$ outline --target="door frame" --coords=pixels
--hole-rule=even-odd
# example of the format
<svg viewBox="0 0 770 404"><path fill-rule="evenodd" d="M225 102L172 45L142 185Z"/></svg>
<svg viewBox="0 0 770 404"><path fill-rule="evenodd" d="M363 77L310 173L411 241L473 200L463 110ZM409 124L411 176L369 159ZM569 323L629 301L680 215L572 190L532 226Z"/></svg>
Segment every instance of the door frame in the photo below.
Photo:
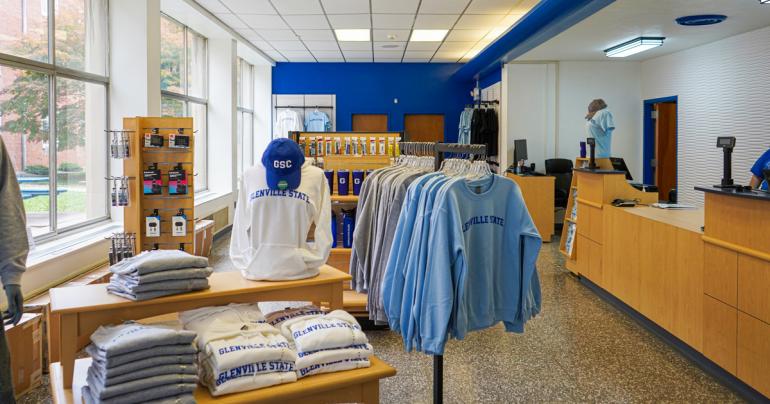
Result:
<svg viewBox="0 0 770 404"><path fill-rule="evenodd" d="M646 184L652 184L656 181L653 175L653 169L650 162L655 156L655 126L651 114L653 105L665 102L674 102L676 105L676 110L677 118L675 124L674 141L675 149L675 153L677 161L677 168L679 159L678 152L678 96L671 96L645 100L643 100L643 182ZM675 183L678 190L678 168L676 174Z"/></svg>

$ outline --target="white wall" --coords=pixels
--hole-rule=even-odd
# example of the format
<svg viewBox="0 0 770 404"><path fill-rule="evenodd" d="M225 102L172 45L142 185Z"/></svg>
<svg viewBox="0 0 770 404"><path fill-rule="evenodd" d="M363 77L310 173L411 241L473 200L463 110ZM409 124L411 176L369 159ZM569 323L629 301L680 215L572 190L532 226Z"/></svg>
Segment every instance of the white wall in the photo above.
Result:
<svg viewBox="0 0 770 404"><path fill-rule="evenodd" d="M635 180L642 182L642 152L643 137L642 132L641 67L640 62L560 62L558 73L558 123L557 156L574 160L579 154L579 141L585 141L587 136L585 128L587 107L591 100L598 98L604 99L613 114L616 126L612 141L612 156L624 158Z"/></svg>
<svg viewBox="0 0 770 404"><path fill-rule="evenodd" d="M641 63L642 99L647 99L678 95L678 186L680 199L683 203L702 204L703 196L701 192L694 191L693 187L720 183L722 170L722 152L714 146L718 136L737 136L737 144L733 157L733 176L738 183L747 184L750 177L749 170L754 161L770 146L770 37L770 27L768 27Z"/></svg>

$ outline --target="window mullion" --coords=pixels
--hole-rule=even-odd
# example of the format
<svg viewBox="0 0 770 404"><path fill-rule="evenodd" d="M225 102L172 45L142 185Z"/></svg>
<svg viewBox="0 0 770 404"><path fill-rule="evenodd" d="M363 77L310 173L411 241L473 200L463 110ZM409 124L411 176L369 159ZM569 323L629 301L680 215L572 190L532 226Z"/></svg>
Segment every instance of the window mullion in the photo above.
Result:
<svg viewBox="0 0 770 404"><path fill-rule="evenodd" d="M55 75L49 75L49 110L48 114L49 122L49 148L48 146L49 157L49 221L52 232L58 233L57 202L57 157L56 130L57 126L56 117L56 98L57 84Z"/></svg>

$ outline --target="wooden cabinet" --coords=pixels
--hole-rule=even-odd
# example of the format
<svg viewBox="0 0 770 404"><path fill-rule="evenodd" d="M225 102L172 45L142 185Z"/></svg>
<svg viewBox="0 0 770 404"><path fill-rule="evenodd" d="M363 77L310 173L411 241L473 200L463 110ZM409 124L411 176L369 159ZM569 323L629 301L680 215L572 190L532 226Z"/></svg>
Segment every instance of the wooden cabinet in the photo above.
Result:
<svg viewBox="0 0 770 404"><path fill-rule="evenodd" d="M578 261L578 270L581 275L584 276L599 286L603 287L603 259L602 254L603 246L580 234L577 236L578 243L577 245L579 249L578 253L581 258Z"/></svg>
<svg viewBox="0 0 770 404"><path fill-rule="evenodd" d="M734 251L721 247L712 244L706 243L704 247L704 292L712 297L717 299L732 306L737 306L737 278L738 254Z"/></svg>
<svg viewBox="0 0 770 404"><path fill-rule="evenodd" d="M738 258L737 283L738 287L737 308L742 311L751 315L767 323L770 323L770 262L751 257L746 255L740 254ZM770 346L770 338L765 343Z"/></svg>
<svg viewBox="0 0 770 404"><path fill-rule="evenodd" d="M737 327L737 376L742 380L766 396L770 397L770 325L749 315L739 311Z"/></svg>
<svg viewBox="0 0 770 404"><path fill-rule="evenodd" d="M737 363L737 332L738 310L722 302L704 294L703 299L704 324L703 327L703 354L707 357L732 374L736 375Z"/></svg>

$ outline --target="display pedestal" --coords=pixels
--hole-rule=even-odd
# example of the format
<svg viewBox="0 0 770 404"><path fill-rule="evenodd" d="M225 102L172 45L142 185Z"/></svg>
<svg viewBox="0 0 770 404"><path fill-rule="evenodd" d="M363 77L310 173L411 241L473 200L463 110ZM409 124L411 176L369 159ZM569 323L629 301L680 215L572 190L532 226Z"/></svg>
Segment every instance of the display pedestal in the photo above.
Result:
<svg viewBox="0 0 770 404"><path fill-rule="evenodd" d="M216 397L211 396L207 388L199 385L194 394L196 400L199 404L212 402L232 404L239 403L324 403L338 402L379 403L379 379L396 375L396 370L376 357L371 357L371 367L310 376L294 382L245 392ZM87 371L91 363L90 357L75 360L73 389L63 387L63 369L59 361L50 365L50 384L54 403L59 404L82 403L81 390L86 383Z"/></svg>

